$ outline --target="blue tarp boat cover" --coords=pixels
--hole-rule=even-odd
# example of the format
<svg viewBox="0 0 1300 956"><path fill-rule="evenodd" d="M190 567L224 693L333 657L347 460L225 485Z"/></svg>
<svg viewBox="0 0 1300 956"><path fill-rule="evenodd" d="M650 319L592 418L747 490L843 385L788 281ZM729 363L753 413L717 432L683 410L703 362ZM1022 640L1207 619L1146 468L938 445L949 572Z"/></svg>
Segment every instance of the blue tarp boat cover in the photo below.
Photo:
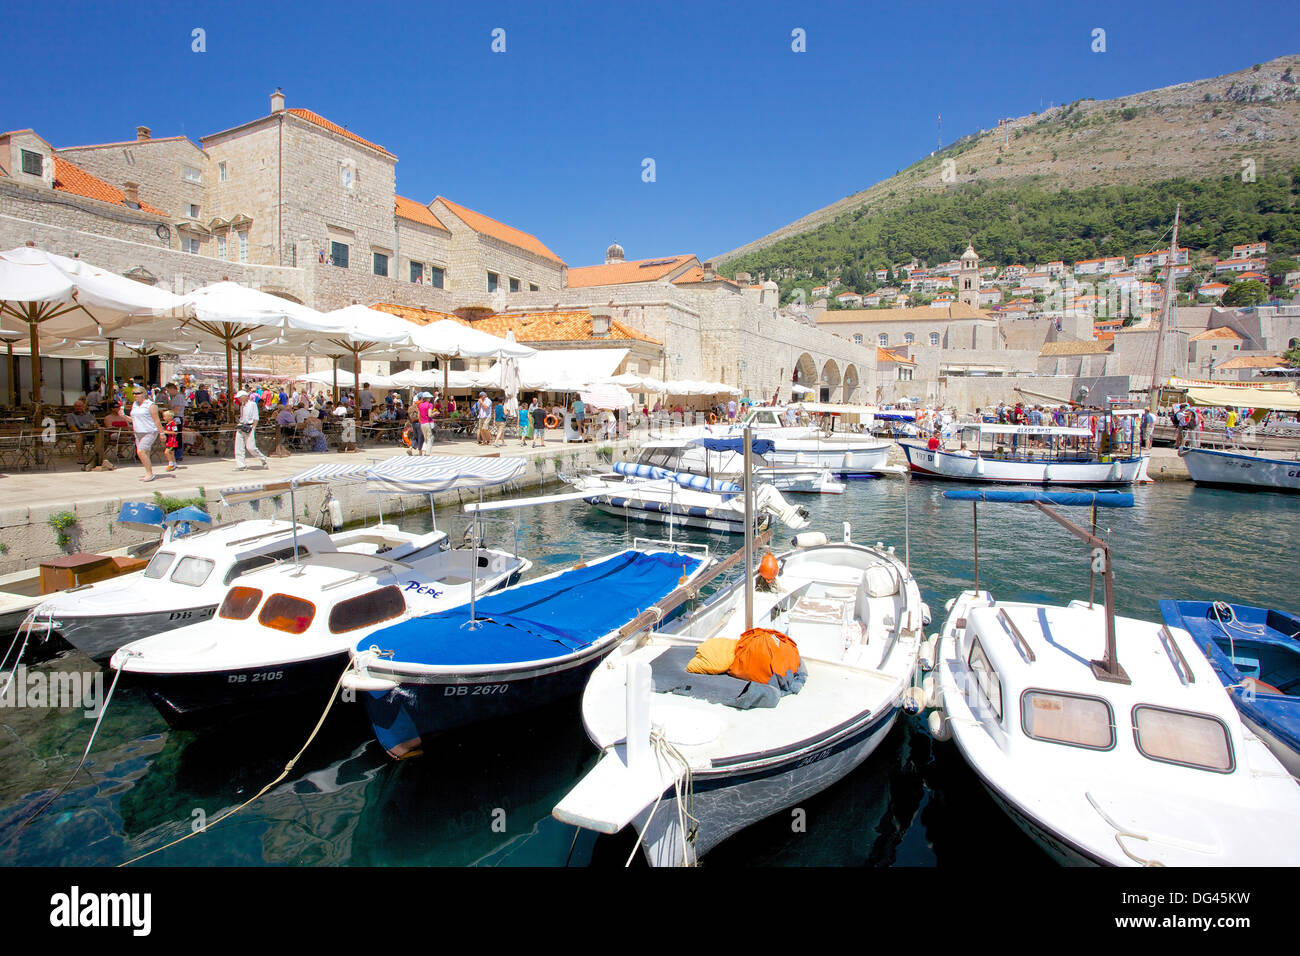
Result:
<svg viewBox="0 0 1300 956"><path fill-rule="evenodd" d="M944 497L954 500L1013 503L1042 502L1047 504L1110 507L1134 507L1134 495L1130 492L1048 492L1032 490L970 490L943 491Z"/></svg>
<svg viewBox="0 0 1300 956"><path fill-rule="evenodd" d="M163 526L165 518L164 510L156 504L143 502L123 502L117 520L118 524L125 524L134 526L141 530L157 530Z"/></svg>
<svg viewBox="0 0 1300 956"><path fill-rule="evenodd" d="M393 653L393 662L435 666L489 665L561 658L584 648L628 622L676 588L681 577L692 574L702 559L678 553L628 551L599 562L479 598L474 609L478 627L464 627L470 616L469 604L411 620L371 633L357 643L358 652L373 646Z"/></svg>
<svg viewBox="0 0 1300 956"><path fill-rule="evenodd" d="M729 451L744 454L743 438L702 438L694 440L691 444L703 447L711 451ZM751 439L751 447L753 454L764 455L770 454L775 449L775 442L769 439Z"/></svg>
<svg viewBox="0 0 1300 956"><path fill-rule="evenodd" d="M613 466L613 472L627 476L655 479L668 479L683 487L719 494L726 496L740 493L744 490L740 485L691 473L670 471L661 467L634 462L616 462Z"/></svg>

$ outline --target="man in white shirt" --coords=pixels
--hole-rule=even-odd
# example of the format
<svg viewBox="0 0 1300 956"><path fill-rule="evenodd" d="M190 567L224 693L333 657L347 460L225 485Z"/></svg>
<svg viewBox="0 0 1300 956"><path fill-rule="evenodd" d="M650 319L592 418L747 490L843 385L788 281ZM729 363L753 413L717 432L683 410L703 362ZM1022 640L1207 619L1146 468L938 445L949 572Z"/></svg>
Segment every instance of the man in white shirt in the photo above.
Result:
<svg viewBox="0 0 1300 956"><path fill-rule="evenodd" d="M234 398L241 403L240 412L234 446L235 459L237 470L242 471L246 466L246 454L250 451L261 459L263 468L269 467L268 458L256 447L255 430L259 422L259 412L257 398L249 395L246 391L239 391Z"/></svg>

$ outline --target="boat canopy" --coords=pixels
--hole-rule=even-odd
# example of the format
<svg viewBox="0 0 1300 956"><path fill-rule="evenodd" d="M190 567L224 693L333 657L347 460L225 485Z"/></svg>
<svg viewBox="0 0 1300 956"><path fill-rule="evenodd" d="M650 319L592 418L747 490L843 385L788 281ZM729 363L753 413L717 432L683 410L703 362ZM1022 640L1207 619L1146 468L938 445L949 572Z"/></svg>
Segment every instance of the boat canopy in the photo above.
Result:
<svg viewBox="0 0 1300 956"><path fill-rule="evenodd" d="M671 592L683 577L692 574L702 559L684 554L626 551L614 557L486 596L476 602L474 631L463 629L472 619L469 605L412 619L369 634L358 642L356 649L361 653L373 646L392 652L392 662L431 666L493 665L560 658L591 645L633 619Z"/></svg>
<svg viewBox="0 0 1300 956"><path fill-rule="evenodd" d="M1019 503L1041 502L1047 504L1110 507L1134 507L1134 495L1130 492L1048 492L1033 490L997 490L964 489L943 491L944 497L953 500L982 502Z"/></svg>
<svg viewBox="0 0 1300 956"><path fill-rule="evenodd" d="M744 448L743 438L737 437L733 438L702 438L694 440L691 444L702 447L710 451L729 451L743 454ZM775 442L769 439L751 439L751 449L754 455L767 455L775 449Z"/></svg>
<svg viewBox="0 0 1300 956"><path fill-rule="evenodd" d="M372 492L415 493L433 493L462 489L475 489L499 486L520 478L528 467L524 459L437 455L415 458L397 456L378 462L318 464L284 480L224 489L220 493L226 504L239 503L285 492L304 485L337 482L367 482Z"/></svg>
<svg viewBox="0 0 1300 956"><path fill-rule="evenodd" d="M1217 387L1187 387L1187 396L1189 401L1196 405L1226 407L1247 407L1280 411L1300 411L1300 394L1277 389L1253 388L1232 388L1216 386Z"/></svg>
<svg viewBox="0 0 1300 956"><path fill-rule="evenodd" d="M964 431L978 431L982 434L1047 435L1055 435L1073 437L1091 437L1092 433L1089 429L1071 426L1055 426L1019 425L983 422L963 424L959 427Z"/></svg>

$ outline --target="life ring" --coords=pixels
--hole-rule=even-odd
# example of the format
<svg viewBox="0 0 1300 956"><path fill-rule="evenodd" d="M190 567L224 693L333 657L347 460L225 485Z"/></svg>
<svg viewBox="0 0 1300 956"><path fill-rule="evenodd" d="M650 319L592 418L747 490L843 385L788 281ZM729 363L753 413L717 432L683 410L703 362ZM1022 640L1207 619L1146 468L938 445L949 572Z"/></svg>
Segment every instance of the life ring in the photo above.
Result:
<svg viewBox="0 0 1300 956"><path fill-rule="evenodd" d="M708 424L716 424L718 420L716 414L710 413L708 417Z"/></svg>
<svg viewBox="0 0 1300 956"><path fill-rule="evenodd" d="M554 414L548 414L544 421L545 427L552 429L558 427L559 422Z"/></svg>

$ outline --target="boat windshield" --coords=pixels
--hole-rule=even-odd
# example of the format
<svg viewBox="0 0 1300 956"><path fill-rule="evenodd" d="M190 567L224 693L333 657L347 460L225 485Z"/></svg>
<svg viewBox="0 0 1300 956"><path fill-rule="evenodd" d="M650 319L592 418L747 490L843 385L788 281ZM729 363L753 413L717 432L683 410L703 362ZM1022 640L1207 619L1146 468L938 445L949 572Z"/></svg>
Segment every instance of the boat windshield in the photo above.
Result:
<svg viewBox="0 0 1300 956"><path fill-rule="evenodd" d="M309 628L315 615L315 607L312 603L300 598L280 593L276 593L267 599L258 616L259 623L269 628L292 634L301 634Z"/></svg>
<svg viewBox="0 0 1300 956"><path fill-rule="evenodd" d="M1230 740L1226 726L1214 716L1172 710L1148 705L1139 705L1133 709L1133 728L1138 749L1147 758L1158 761L1226 773L1233 771L1234 762Z"/></svg>
<svg viewBox="0 0 1300 956"><path fill-rule="evenodd" d="M1109 704L1104 699L1038 690L1026 690L1021 697L1022 724L1025 734L1031 738L1093 749L1108 750L1115 745L1114 721Z"/></svg>
<svg viewBox="0 0 1300 956"><path fill-rule="evenodd" d="M175 552L158 551L152 558L142 574L147 578L158 579L163 578L175 557Z"/></svg>
<svg viewBox="0 0 1300 956"><path fill-rule="evenodd" d="M338 634L377 624L401 616L406 610L404 599L398 587L391 585L338 603L331 611L329 617L329 628L332 633Z"/></svg>
<svg viewBox="0 0 1300 956"><path fill-rule="evenodd" d="M186 556L176 563L176 567L169 579L175 583L196 587L201 586L209 577L215 565L214 561L210 559L192 556Z"/></svg>
<svg viewBox="0 0 1300 956"><path fill-rule="evenodd" d="M256 608L262 597L263 593L260 589L238 586L230 589L222 603L218 613L220 617L233 620L243 620L248 618Z"/></svg>

